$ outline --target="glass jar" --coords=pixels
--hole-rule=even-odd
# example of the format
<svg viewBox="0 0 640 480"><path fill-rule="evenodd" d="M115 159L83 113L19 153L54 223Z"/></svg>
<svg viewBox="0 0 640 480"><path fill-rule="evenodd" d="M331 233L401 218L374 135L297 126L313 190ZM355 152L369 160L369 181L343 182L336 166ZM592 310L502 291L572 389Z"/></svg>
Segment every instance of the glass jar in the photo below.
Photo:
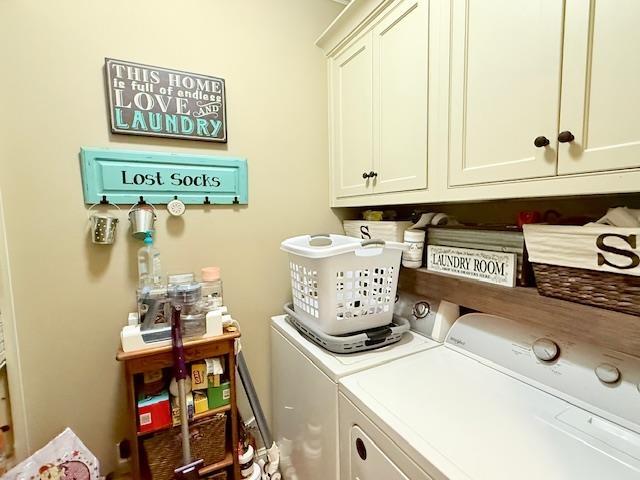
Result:
<svg viewBox="0 0 640 480"><path fill-rule="evenodd" d="M201 283L200 281L202 296L203 310L207 312L223 306L223 296L222 281L220 275L220 267L205 267L201 269Z"/></svg>
<svg viewBox="0 0 640 480"><path fill-rule="evenodd" d="M168 294L172 304L181 307L181 315L180 315L182 326L181 330L183 337L203 336L206 332L206 327L205 312L202 307L202 302L201 285L193 280L193 276L184 275L182 276L175 276L169 281L173 281L168 288ZM176 277L183 277L184 283L176 283Z"/></svg>

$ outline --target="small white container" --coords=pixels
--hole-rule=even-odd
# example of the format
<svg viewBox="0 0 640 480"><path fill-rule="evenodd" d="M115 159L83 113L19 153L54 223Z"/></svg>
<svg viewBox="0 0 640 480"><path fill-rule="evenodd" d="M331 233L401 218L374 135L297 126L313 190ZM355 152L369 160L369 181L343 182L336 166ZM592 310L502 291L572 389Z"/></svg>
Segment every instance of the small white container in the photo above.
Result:
<svg viewBox="0 0 640 480"><path fill-rule="evenodd" d="M216 308L223 306L223 290L219 267L205 267L201 269L202 299L205 311L210 311Z"/></svg>
<svg viewBox="0 0 640 480"><path fill-rule="evenodd" d="M413 230L406 230L404 233L404 243L406 247L402 255L402 265L407 268L418 268L422 266L426 231L422 230L417 229Z"/></svg>
<svg viewBox="0 0 640 480"><path fill-rule="evenodd" d="M256 466L257 466L254 462L254 451L253 446L249 445L246 451L238 456L241 470L241 475L243 479L249 478L253 478Z"/></svg>
<svg viewBox="0 0 640 480"><path fill-rule="evenodd" d="M401 243L378 240L360 240L346 236L332 235L305 235L291 238L282 242L281 249L289 253L289 262L294 308L301 321L312 327L331 335L347 334L390 324L392 320L400 263L401 252L405 247Z"/></svg>
<svg viewBox="0 0 640 480"><path fill-rule="evenodd" d="M262 474L261 469L257 463L253 463L253 470L250 476L246 477L245 476L246 480L260 480L262 476Z"/></svg>

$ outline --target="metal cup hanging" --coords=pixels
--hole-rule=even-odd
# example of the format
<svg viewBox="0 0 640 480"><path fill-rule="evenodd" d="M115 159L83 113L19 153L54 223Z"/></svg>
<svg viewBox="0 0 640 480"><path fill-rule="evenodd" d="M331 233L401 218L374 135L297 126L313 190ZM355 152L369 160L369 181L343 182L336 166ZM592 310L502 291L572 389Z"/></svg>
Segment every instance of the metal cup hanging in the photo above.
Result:
<svg viewBox="0 0 640 480"><path fill-rule="evenodd" d="M118 221L118 219L115 215L105 212L94 212L89 217L91 239L94 244L110 245L115 242ZM100 204L96 203L89 208L88 212ZM116 205L112 203L108 203L114 206L119 210L121 209Z"/></svg>
<svg viewBox="0 0 640 480"><path fill-rule="evenodd" d="M139 240L144 240L146 233L154 230L154 223L157 217L155 207L148 203L139 202L131 207L128 213L128 217L130 221L132 236Z"/></svg>

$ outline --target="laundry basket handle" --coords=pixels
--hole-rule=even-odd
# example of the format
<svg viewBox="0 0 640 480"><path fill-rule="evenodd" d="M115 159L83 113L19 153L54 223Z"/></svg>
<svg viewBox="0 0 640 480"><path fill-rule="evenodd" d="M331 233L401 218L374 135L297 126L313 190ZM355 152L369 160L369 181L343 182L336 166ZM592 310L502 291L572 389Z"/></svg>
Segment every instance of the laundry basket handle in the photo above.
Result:
<svg viewBox="0 0 640 480"><path fill-rule="evenodd" d="M375 245L377 246L384 247L386 243L385 240L379 239L368 239L370 240L365 240L361 242L361 246L364 247Z"/></svg>
<svg viewBox="0 0 640 480"><path fill-rule="evenodd" d="M327 247L333 244L330 234L314 234L309 236L309 246L314 247Z"/></svg>

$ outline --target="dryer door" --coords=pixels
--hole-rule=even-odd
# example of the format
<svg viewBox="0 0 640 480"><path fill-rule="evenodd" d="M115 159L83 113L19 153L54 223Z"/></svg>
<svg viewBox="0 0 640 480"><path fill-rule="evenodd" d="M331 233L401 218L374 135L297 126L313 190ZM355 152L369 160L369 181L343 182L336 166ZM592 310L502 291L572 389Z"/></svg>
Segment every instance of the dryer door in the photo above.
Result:
<svg viewBox="0 0 640 480"><path fill-rule="evenodd" d="M377 480L381 479L390 480L410 480L399 469L378 447L362 430L359 426L354 425L351 429L349 480Z"/></svg>
<svg viewBox="0 0 640 480"><path fill-rule="evenodd" d="M348 399L341 392L339 396L340 466L340 480L444 480L444 477L437 473L432 477L423 470L381 430Z"/></svg>

